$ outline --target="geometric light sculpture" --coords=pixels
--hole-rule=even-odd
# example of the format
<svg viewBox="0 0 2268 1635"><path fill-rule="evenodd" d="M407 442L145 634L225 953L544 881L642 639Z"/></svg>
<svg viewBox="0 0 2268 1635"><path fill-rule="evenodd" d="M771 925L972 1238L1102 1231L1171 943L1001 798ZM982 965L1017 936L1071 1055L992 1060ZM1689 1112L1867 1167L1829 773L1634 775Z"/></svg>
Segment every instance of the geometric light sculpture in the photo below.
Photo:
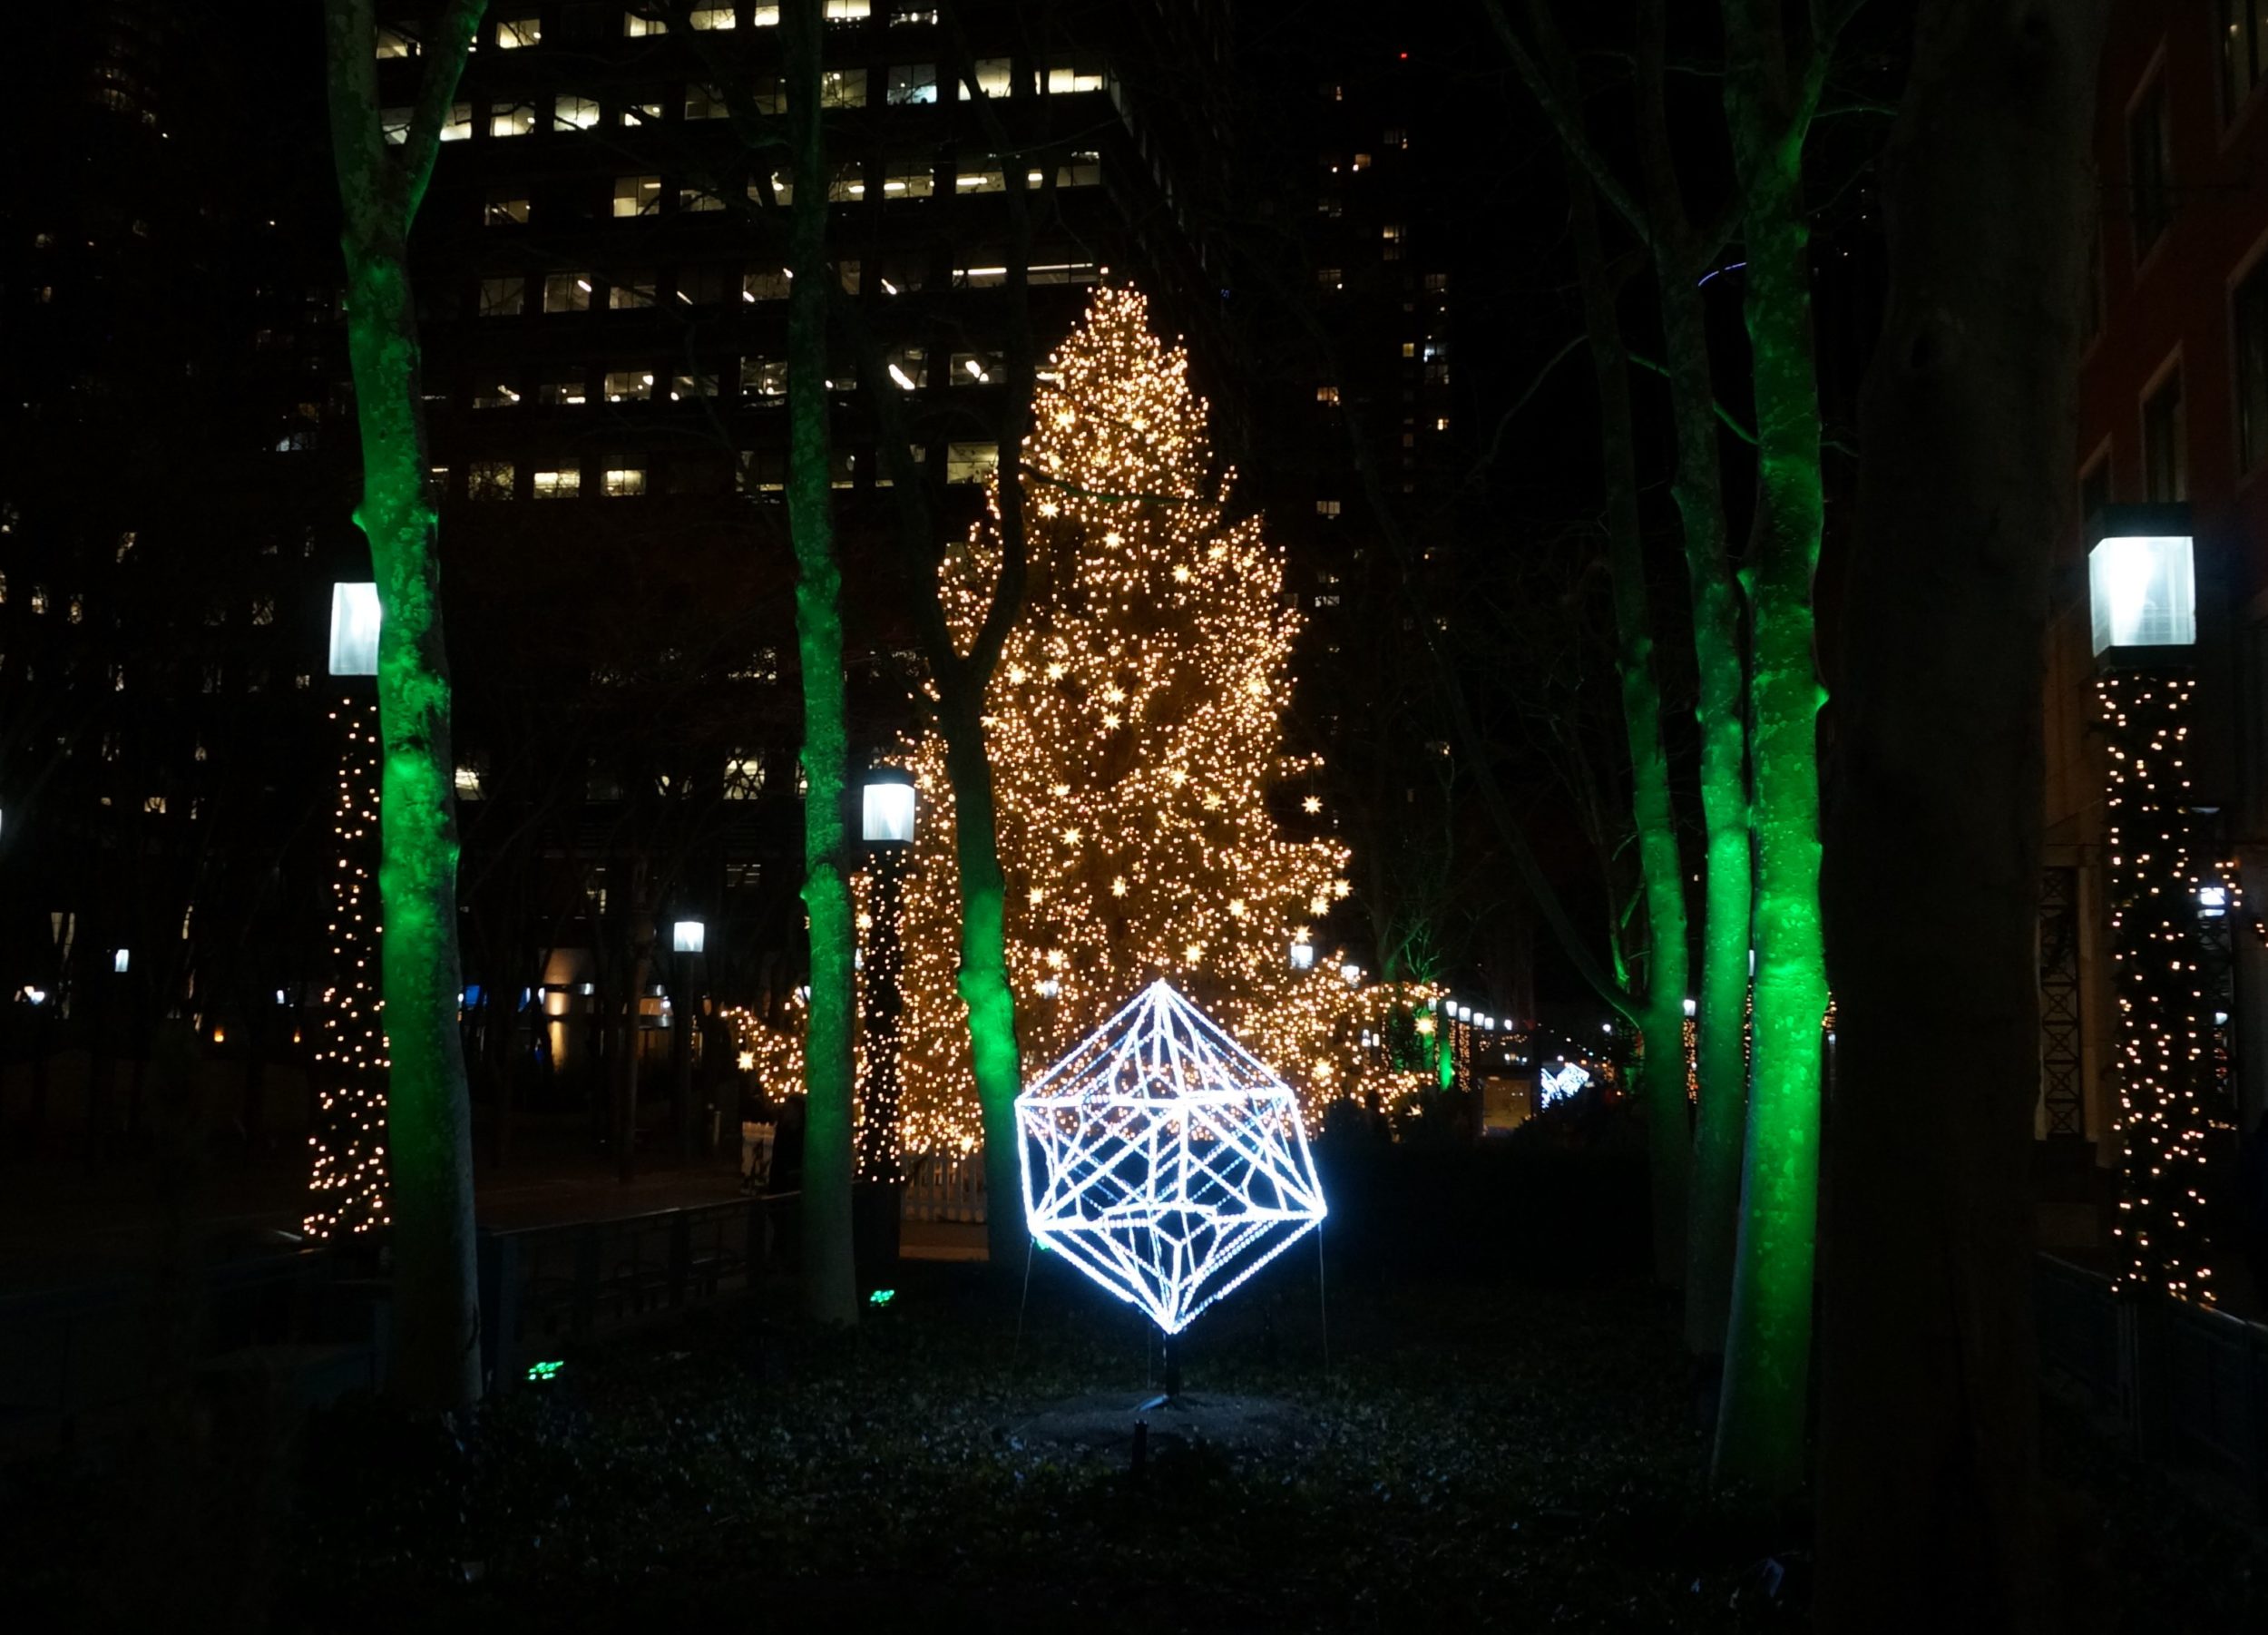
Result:
<svg viewBox="0 0 2268 1635"><path fill-rule="evenodd" d="M376 676L382 612L375 583L341 582L334 583L328 649L328 673L334 676Z"/></svg>
<svg viewBox="0 0 2268 1635"><path fill-rule="evenodd" d="M1540 1103L1545 1107L1571 1097L1589 1082L1591 1074L1578 1063L1563 1062L1557 1071L1549 1067L1540 1067Z"/></svg>
<svg viewBox="0 0 2268 1635"><path fill-rule="evenodd" d="M1162 979L1147 988L1017 1097L1019 1145L1028 1225L1035 1238L1173 1335L1319 1224L1327 1211L1292 1089Z"/></svg>

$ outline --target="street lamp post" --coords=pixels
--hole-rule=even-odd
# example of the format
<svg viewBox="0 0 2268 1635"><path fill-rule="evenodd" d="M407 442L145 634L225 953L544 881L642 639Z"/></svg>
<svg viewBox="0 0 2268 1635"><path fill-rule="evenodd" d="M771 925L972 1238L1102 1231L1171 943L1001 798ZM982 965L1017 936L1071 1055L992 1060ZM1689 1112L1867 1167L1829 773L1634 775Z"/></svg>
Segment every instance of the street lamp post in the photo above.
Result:
<svg viewBox="0 0 2268 1635"><path fill-rule="evenodd" d="M861 834L872 865L871 919L860 977L866 1031L866 1075L857 1155L855 1224L857 1259L865 1268L882 1268L896 1262L904 1173L899 1141L901 1033L904 1008L902 923L904 889L914 829L916 798L912 777L902 769L885 767L871 771L862 788Z"/></svg>
<svg viewBox="0 0 2268 1635"><path fill-rule="evenodd" d="M692 1084L693 1032L699 1027L702 1015L701 990L705 948L706 922L697 918L674 921L671 944L675 964L670 1022L672 1062L672 1116L677 1128L679 1161L690 1161L695 1141Z"/></svg>
<svg viewBox="0 0 2268 1635"><path fill-rule="evenodd" d="M2107 506L2089 520L2088 582L2097 695L2108 741L2105 792L2106 849L2119 1032L2122 1162L2116 1235L2124 1252L2119 1281L2129 1290L2155 1290L2209 1304L2214 1299L2202 1200L2209 1195L2208 1149L2213 1125L2234 1119L2234 1109L2216 1105L2218 1085L2206 1062L2219 1026L2207 996L2199 896L2225 914L2234 876L2202 855L2188 768L2196 644L2194 544L2186 505Z"/></svg>

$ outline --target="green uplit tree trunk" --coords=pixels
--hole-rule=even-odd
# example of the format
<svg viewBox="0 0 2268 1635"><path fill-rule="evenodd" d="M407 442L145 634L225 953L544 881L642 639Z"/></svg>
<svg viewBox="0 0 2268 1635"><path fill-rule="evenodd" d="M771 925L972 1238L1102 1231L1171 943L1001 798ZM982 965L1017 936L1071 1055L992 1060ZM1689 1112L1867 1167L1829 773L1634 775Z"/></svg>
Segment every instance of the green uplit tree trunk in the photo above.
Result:
<svg viewBox="0 0 2268 1635"><path fill-rule="evenodd" d="M372 0L327 0L327 72L334 155L344 219L347 332L364 465L363 495L355 518L369 541L383 619L376 682L384 750L381 791L382 988L391 1060L387 1127L396 1272L389 1390L415 1405L448 1410L477 1400L481 1391L469 1115L458 1014L461 984L455 896L458 849L454 814L449 684L440 604L437 509L429 482L415 313L407 269L407 241L484 0L454 0L426 49L424 75L406 142L390 150L381 128Z"/></svg>
<svg viewBox="0 0 2268 1635"><path fill-rule="evenodd" d="M1862 460L1824 885L1842 1053L1825 1193L1816 1627L1856 1635L1927 1628L1958 1607L1966 1627L2013 1631L2060 1627L2039 1605L2028 1174L2038 1077L2037 947L2044 641L2053 543L2068 533L2096 67L2109 0L1935 0L1926 6L1882 186L1891 272L1886 321L1862 400Z"/></svg>
<svg viewBox="0 0 2268 1635"><path fill-rule="evenodd" d="M849 754L840 569L833 538L826 344L829 269L826 255L826 189L820 117L822 0L787 0L784 18L788 133L794 191L789 230L790 269L787 355L790 440L787 495L797 573L796 612L804 712L805 879L802 893L809 918L810 1002L804 1060L807 1112L802 1204L805 1293L807 1312L820 1323L851 1324L856 1314L852 1215L855 928L850 885Z"/></svg>
<svg viewBox="0 0 2268 1635"><path fill-rule="evenodd" d="M1664 0L1644 0L1639 11L1637 123L1647 217L1652 237L1676 450L1672 487L1684 534L1696 676L1697 778L1705 836L1701 971L1696 1006L1696 1063L1699 1101L1694 1137L1686 1244L1686 1327L1688 1351L1705 1357L1722 1354L1729 1304L1747 1101L1747 1006L1750 979L1752 868L1739 600L1729 559L1720 444L1701 279L1722 248L1723 231L1696 228L1686 208L1667 126Z"/></svg>
<svg viewBox="0 0 2268 1635"><path fill-rule="evenodd" d="M1641 541L1635 434L1628 384L1629 359L1616 305L1618 280L1607 266L1592 182L1579 160L1570 154L1566 162L1583 311L1598 396L1605 473L1609 570L1616 619L1622 714L1630 768L1630 815L1639 850L1641 890L1646 912L1646 958L1642 982L1633 984L1642 1047L1637 1092L1647 1122L1654 1264L1657 1280L1673 1287L1682 1278L1691 1125L1687 1108L1683 1008L1690 959L1684 875L1662 731L1660 690L1653 671L1653 649Z"/></svg>
<svg viewBox="0 0 2268 1635"><path fill-rule="evenodd" d="M1758 493L1746 565L1752 604L1751 742L1755 857L1753 1066L1737 1242L1715 1458L1716 1475L1782 1494L1802 1484L1812 1323L1823 1032L1828 997L1820 912L1816 719L1824 696L1816 671L1812 592L1823 522L1820 415L1812 344L1809 242L1803 184L1803 150L1832 36L1792 54L1776 0L1725 0L1727 71L1724 95L1742 202L1747 266L1745 308L1757 424Z"/></svg>

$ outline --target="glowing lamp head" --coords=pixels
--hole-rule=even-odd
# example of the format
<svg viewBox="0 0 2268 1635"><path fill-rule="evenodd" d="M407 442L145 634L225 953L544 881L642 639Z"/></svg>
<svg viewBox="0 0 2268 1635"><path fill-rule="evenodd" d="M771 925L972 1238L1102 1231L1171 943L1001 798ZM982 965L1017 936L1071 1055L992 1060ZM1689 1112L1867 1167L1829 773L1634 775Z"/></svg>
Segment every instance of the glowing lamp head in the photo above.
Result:
<svg viewBox="0 0 2268 1635"><path fill-rule="evenodd" d="M131 955L129 949L122 947L113 951L112 959L112 969L115 974L129 974L131 966Z"/></svg>
<svg viewBox="0 0 2268 1635"><path fill-rule="evenodd" d="M1313 944L1295 942L1289 945L1289 963L1292 969L1303 971L1313 969L1315 953Z"/></svg>
<svg viewBox="0 0 2268 1635"><path fill-rule="evenodd" d="M2136 661L2183 661L2196 641L2194 543L2185 505L2107 507L2089 522L2095 540L2088 560L2093 652L2099 661L2109 665Z"/></svg>
<svg viewBox="0 0 2268 1635"><path fill-rule="evenodd" d="M1340 964L1340 974L1349 987L1360 986L1363 974L1360 964L1351 962Z"/></svg>
<svg viewBox="0 0 2268 1635"><path fill-rule="evenodd" d="M679 954L702 954L705 947L705 922L698 919L688 919L673 922L672 951Z"/></svg>
<svg viewBox="0 0 2268 1635"><path fill-rule="evenodd" d="M894 849L909 846L914 838L916 797L912 777L900 768L880 768L870 774L862 789L862 836L866 845Z"/></svg>
<svg viewBox="0 0 2268 1635"><path fill-rule="evenodd" d="M334 583L329 631L328 672L334 676L376 676L382 612L375 583L342 582Z"/></svg>

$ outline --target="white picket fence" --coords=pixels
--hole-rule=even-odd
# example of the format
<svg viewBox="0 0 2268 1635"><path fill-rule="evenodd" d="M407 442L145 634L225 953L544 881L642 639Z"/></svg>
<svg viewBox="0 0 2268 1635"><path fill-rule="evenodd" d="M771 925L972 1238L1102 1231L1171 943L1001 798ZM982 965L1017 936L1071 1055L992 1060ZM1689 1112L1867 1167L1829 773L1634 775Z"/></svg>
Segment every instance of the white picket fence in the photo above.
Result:
<svg viewBox="0 0 2268 1635"><path fill-rule="evenodd" d="M982 1223L986 1218L983 1154L979 1152L905 1156L904 1164L908 1179L903 1195L903 1220Z"/></svg>

